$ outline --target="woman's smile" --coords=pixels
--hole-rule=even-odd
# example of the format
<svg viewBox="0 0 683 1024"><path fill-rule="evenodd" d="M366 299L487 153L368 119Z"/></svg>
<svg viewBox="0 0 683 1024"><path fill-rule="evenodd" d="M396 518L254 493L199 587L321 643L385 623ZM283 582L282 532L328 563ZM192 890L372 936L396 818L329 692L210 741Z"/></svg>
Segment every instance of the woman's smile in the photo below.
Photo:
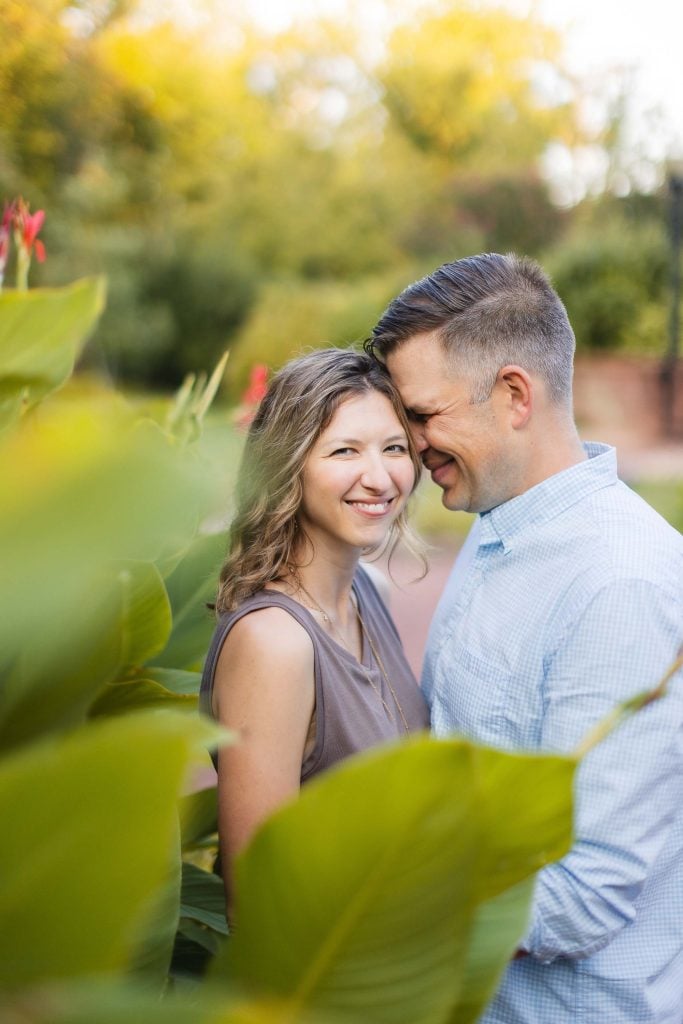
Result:
<svg viewBox="0 0 683 1024"><path fill-rule="evenodd" d="M380 502L354 499L347 499L346 503L348 504L356 511L371 518L378 518L385 515L390 511L396 498L389 498Z"/></svg>

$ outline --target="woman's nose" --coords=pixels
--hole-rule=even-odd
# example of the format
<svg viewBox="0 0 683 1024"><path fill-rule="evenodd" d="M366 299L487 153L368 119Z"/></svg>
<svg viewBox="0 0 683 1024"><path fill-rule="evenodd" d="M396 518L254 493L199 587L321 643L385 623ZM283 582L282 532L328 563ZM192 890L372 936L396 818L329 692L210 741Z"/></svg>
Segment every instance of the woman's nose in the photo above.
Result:
<svg viewBox="0 0 683 1024"><path fill-rule="evenodd" d="M383 460L380 456L373 456L366 459L361 476L361 481L364 486L369 489L380 492L388 489L391 485L391 476Z"/></svg>

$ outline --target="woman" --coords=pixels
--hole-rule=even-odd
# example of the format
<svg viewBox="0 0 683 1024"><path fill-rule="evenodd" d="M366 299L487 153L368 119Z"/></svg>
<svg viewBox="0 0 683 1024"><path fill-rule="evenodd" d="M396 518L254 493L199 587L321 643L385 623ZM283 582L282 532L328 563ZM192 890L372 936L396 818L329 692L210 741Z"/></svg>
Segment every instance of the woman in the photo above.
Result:
<svg viewBox="0 0 683 1024"><path fill-rule="evenodd" d="M275 376L250 428L238 477L235 515L230 528L230 554L222 570L216 605L219 619L204 670L201 708L239 734L239 742L218 752L219 827L223 875L229 890L231 861L267 815L297 793L301 784L342 758L380 742L428 727L427 708L404 656L395 627L367 571L359 566L360 555L391 543L406 533L405 506L421 471L399 398L384 368L369 356L351 350L325 349L290 362Z"/></svg>

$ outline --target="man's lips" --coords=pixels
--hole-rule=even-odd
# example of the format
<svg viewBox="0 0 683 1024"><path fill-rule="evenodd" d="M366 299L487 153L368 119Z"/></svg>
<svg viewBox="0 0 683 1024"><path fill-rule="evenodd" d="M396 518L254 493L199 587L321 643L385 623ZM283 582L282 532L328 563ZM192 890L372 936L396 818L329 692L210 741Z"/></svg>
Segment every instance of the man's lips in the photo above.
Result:
<svg viewBox="0 0 683 1024"><path fill-rule="evenodd" d="M451 458L441 462L429 464L429 462L425 463L426 468L430 471L432 479L437 484L441 483L444 477L447 476L450 468L454 463L454 459Z"/></svg>

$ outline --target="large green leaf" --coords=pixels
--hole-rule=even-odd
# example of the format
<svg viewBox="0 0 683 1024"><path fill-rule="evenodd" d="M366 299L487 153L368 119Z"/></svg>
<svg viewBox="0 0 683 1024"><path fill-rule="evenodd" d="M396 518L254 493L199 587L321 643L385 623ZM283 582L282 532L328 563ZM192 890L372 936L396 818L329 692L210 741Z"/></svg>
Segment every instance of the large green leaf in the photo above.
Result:
<svg viewBox="0 0 683 1024"><path fill-rule="evenodd" d="M138 931L138 937L128 961L128 973L162 993L166 985L173 953L175 939L180 919L180 899L182 872L182 863L178 854L179 842L178 829L175 829L169 852L169 859L163 884L150 900L147 913L141 916L141 925Z"/></svg>
<svg viewBox="0 0 683 1024"><path fill-rule="evenodd" d="M16 400L23 400L28 404L32 404L65 382L71 373L75 360L104 307L105 297L105 280L100 277L81 280L65 288L35 289L28 291L6 291L0 294L0 391L2 398L0 409L4 414L4 424L17 416Z"/></svg>
<svg viewBox="0 0 683 1024"><path fill-rule="evenodd" d="M0 717L4 739L37 734L45 727L60 728L77 720L105 681L117 677L127 663L148 660L163 646L169 631L169 605L158 571L144 563L155 560L166 548L176 549L193 536L200 513L210 507L215 483L191 455L180 451L153 423L136 424L129 411L103 398L101 408L45 405L0 446Z"/></svg>
<svg viewBox="0 0 683 1024"><path fill-rule="evenodd" d="M162 647L170 630L170 608L163 581L153 564L140 562L122 563L103 572L98 586L99 602L91 604L87 622L90 632L65 629L67 643L47 647L42 644L25 645L18 653L11 670L6 673L0 704L0 748L8 749L42 733L61 729L82 718L96 690L106 681L115 678L130 665L138 664ZM98 713L118 713L123 710L135 710L161 701L144 700L137 687L107 685L98 702ZM178 704L192 699L178 697L150 682L149 686L168 694L168 703Z"/></svg>
<svg viewBox="0 0 683 1024"><path fill-rule="evenodd" d="M148 665L143 671L146 678L156 682L168 690L178 695L198 697L201 681L201 673L177 669L160 668Z"/></svg>
<svg viewBox="0 0 683 1024"><path fill-rule="evenodd" d="M224 532L200 537L194 540L183 557L166 579L166 583L173 611L173 628L166 648L155 660L155 665L194 669L200 667L206 654L215 624L215 619L206 604L215 600L218 575L226 550L226 538Z"/></svg>
<svg viewBox="0 0 683 1024"><path fill-rule="evenodd" d="M169 852L176 828L176 798L198 744L212 734L204 722L156 712L89 726L61 740L28 747L0 763L0 817L6 826L0 833L0 988L18 988L52 979L72 978L121 970L139 939L151 906L167 875Z"/></svg>
<svg viewBox="0 0 683 1024"><path fill-rule="evenodd" d="M180 802L181 841L183 849L190 848L217 831L217 796L216 787L212 786L198 790L183 797Z"/></svg>
<svg viewBox="0 0 683 1024"><path fill-rule="evenodd" d="M180 913L182 917L194 920L223 935L229 934L225 911L225 893L222 880L217 875L204 871L192 864L185 862L182 866L182 881Z"/></svg>
<svg viewBox="0 0 683 1024"><path fill-rule="evenodd" d="M0 1020L5 1024L289 1024L288 1006L276 1000L247 1001L212 990L206 990L172 994L162 1000L142 989L131 986L115 986L103 983L51 986L18 993L0 993ZM329 1017L308 1016L303 1024L335 1024Z"/></svg>
<svg viewBox="0 0 683 1024"><path fill-rule="evenodd" d="M477 910L469 940L460 995L449 1016L449 1024L474 1024L494 994L506 965L524 932L534 886L534 877L530 877L480 904Z"/></svg>
<svg viewBox="0 0 683 1024"><path fill-rule="evenodd" d="M90 714L94 716L129 713L152 707L163 707L170 710L196 712L198 705L198 693L201 678L199 674L181 670L144 668L134 672L128 671L124 678L120 678L106 684L90 708Z"/></svg>
<svg viewBox="0 0 683 1024"><path fill-rule="evenodd" d="M517 900L501 900L496 907L494 898L531 875L543 863L563 855L570 843L574 760L559 757L521 756L479 748L465 741L421 738L352 759L303 788L300 798L267 821L236 865L237 931L228 948L215 960L211 978L229 977L231 969L250 993L288 998L293 1022L305 1011L336 1014L346 1021L421 1024L470 1019L453 1012L458 1003L473 1005L463 986L474 978L481 993L496 978L526 925L529 889ZM495 933L504 918L506 938L486 965L468 952L474 937L480 942L482 927Z"/></svg>
<svg viewBox="0 0 683 1024"><path fill-rule="evenodd" d="M100 692L90 709L91 716L123 714L134 712L153 707L163 707L169 710L195 712L197 708L197 697L189 695L178 695L162 686L153 680L142 677L129 680L121 680L106 684L105 688Z"/></svg>

